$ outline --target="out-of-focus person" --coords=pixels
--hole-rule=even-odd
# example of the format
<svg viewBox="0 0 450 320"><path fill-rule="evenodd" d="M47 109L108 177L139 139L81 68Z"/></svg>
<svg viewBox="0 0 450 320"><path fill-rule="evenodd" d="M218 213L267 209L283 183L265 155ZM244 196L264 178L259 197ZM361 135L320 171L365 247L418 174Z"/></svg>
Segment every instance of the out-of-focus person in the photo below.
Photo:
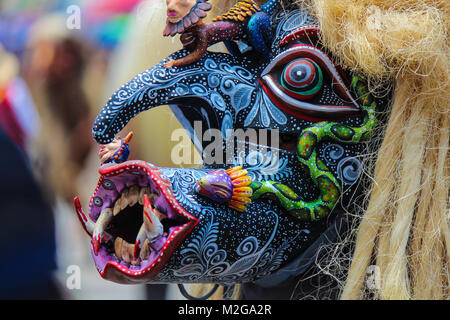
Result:
<svg viewBox="0 0 450 320"><path fill-rule="evenodd" d="M80 171L84 166L87 157L92 146L91 129L92 118L87 95L83 88L83 73L85 69L87 51L85 43L76 38L66 27L64 15L54 14L49 14L36 22L31 29L27 48L24 55L23 70L24 77L30 88L42 122L42 129L33 154L35 159L36 171L40 176L40 180L46 187L49 197L59 196L68 202L72 201L74 194L77 194L77 178Z"/></svg>
<svg viewBox="0 0 450 320"><path fill-rule="evenodd" d="M20 65L18 59L12 54L5 51L0 44L0 125L4 131L13 141L17 145L27 154L33 139L37 136L39 129L39 118L28 90L27 86L19 76Z"/></svg>
<svg viewBox="0 0 450 320"><path fill-rule="evenodd" d="M39 127L37 114L25 84L18 76L19 64L16 58L12 55L7 53L0 46L0 182L0 215L2 231L0 235L0 249L3 259L0 269L2 276L0 280L0 299L60 299L60 292L52 274L56 268L54 224L52 210L42 193L40 187L36 182L30 167L28 152L29 143L37 133Z"/></svg>
<svg viewBox="0 0 450 320"><path fill-rule="evenodd" d="M124 288L112 283L106 283L102 280L90 258L90 252L85 250L89 243L83 230L79 228L77 218L73 206L73 200L76 194L85 201L89 201L89 193L97 177L96 173L99 163L97 156L98 148L92 137L91 131L96 109L101 102L105 72L109 58L109 52L86 38L87 25L83 24L80 30L67 29L66 22L68 16L63 12L54 12L40 16L28 32L27 46L23 55L21 72L28 85L41 120L41 130L30 156L33 160L33 168L39 181L43 187L54 211L57 251L57 268L55 276L62 289L64 299L136 299L142 296L141 291L135 288ZM77 286L72 286L67 283L70 278L72 267L77 267Z"/></svg>

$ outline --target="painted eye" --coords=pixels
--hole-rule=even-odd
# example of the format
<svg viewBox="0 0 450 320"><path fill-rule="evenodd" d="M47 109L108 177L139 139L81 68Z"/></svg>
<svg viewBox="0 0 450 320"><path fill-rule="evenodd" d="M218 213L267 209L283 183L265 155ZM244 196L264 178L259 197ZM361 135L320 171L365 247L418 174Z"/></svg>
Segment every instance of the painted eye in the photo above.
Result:
<svg viewBox="0 0 450 320"><path fill-rule="evenodd" d="M115 187L114 183L110 180L104 180L102 186L103 184L103 186L105 189L110 190L114 189Z"/></svg>
<svg viewBox="0 0 450 320"><path fill-rule="evenodd" d="M103 200L99 197L95 197L93 201L94 205L99 207L103 205Z"/></svg>
<svg viewBox="0 0 450 320"><path fill-rule="evenodd" d="M343 118L360 113L360 107L353 97L349 90L349 82L345 74L328 56L325 52L311 45L299 44L291 47L274 58L261 74L260 83L270 99L278 108L299 118L314 121L319 121L331 118ZM331 101L327 105L325 101ZM323 93L323 97L319 96Z"/></svg>
<svg viewBox="0 0 450 320"><path fill-rule="evenodd" d="M319 66L312 60L308 58L300 58L289 63L284 69L281 75L281 84L287 94L295 98L302 100L306 100L311 98L319 92L323 84L323 75Z"/></svg>

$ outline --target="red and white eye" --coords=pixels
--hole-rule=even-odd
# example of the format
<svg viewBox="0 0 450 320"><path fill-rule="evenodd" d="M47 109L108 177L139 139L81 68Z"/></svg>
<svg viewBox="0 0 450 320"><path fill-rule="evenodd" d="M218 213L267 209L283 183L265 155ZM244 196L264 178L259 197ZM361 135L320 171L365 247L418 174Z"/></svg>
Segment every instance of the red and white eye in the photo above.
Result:
<svg viewBox="0 0 450 320"><path fill-rule="evenodd" d="M280 109L297 117L308 120L315 121L319 121L331 118L335 119L348 117L359 113L360 109L358 104L352 96L348 88L349 84L343 72L333 62L326 53L314 46L303 44L299 44L291 47L273 59L263 72L262 71L260 82L264 90L274 104ZM337 105L319 104L314 101L315 97L325 85L325 80L336 96L346 103L343 105Z"/></svg>
<svg viewBox="0 0 450 320"><path fill-rule="evenodd" d="M281 75L281 84L287 94L295 98L302 100L306 100L311 98L321 90L323 83L323 75L320 68L312 59L306 58L300 58L289 63L284 69Z"/></svg>

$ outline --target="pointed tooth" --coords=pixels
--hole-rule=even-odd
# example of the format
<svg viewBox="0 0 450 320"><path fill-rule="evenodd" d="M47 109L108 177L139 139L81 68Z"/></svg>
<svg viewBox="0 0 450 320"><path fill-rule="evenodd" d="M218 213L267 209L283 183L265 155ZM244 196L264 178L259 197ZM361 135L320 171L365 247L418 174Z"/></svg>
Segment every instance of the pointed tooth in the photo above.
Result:
<svg viewBox="0 0 450 320"><path fill-rule="evenodd" d="M139 257L139 255L135 256L134 257L135 245L133 244L129 244L128 247L128 251L130 255L131 263L133 265L139 265L141 260Z"/></svg>
<svg viewBox="0 0 450 320"><path fill-rule="evenodd" d="M99 234L97 235L93 235L91 241L94 253L97 257L101 243L101 235Z"/></svg>
<svg viewBox="0 0 450 320"><path fill-rule="evenodd" d="M141 188L139 192L138 203L141 205L143 205L143 196L145 192L145 188Z"/></svg>
<svg viewBox="0 0 450 320"><path fill-rule="evenodd" d="M81 203L78 197L74 197L74 204L77 215L85 231L91 236L92 236L93 231L94 227L94 223L84 211L82 208Z"/></svg>
<svg viewBox="0 0 450 320"><path fill-rule="evenodd" d="M156 215L155 214L153 209L151 206L150 201L147 195L144 195L143 221L143 226L145 227L145 231L147 235L147 237L150 241L155 240L155 239L163 234L163 226Z"/></svg>
<svg viewBox="0 0 450 320"><path fill-rule="evenodd" d="M124 189L122 193L120 205L121 210L125 209L128 205L129 201L128 200L129 189Z"/></svg>
<svg viewBox="0 0 450 320"><path fill-rule="evenodd" d="M136 259L144 243L148 240L151 242L153 242L164 233L163 226L160 222L159 218L154 210L151 206L148 196L144 194L143 222L143 223L137 235L134 247L133 255Z"/></svg>
<svg viewBox="0 0 450 320"><path fill-rule="evenodd" d="M116 216L121 210L121 204L122 198L120 198L116 200L113 211L113 215Z"/></svg>
<svg viewBox="0 0 450 320"><path fill-rule="evenodd" d="M113 216L113 213L111 208L105 208L101 213L98 218L95 224L94 229L94 234L96 230L99 230L104 231L108 225L110 223Z"/></svg>
<svg viewBox="0 0 450 320"><path fill-rule="evenodd" d="M129 243L124 240L123 241L122 250L122 254L123 260L127 263L131 263L132 259L133 261L133 256L134 246L129 244Z"/></svg>
<svg viewBox="0 0 450 320"><path fill-rule="evenodd" d="M143 205L144 203L144 196L145 194L149 194L150 192L150 188L148 187L144 187L140 189L139 198L139 204Z"/></svg>
<svg viewBox="0 0 450 320"><path fill-rule="evenodd" d="M102 235L106 228L109 224L110 223L113 216L111 208L107 208L102 211L95 224L92 236L92 243L95 255L97 255L100 247Z"/></svg>
<svg viewBox="0 0 450 320"><path fill-rule="evenodd" d="M122 260L122 251L123 239L119 237L117 237L114 244L115 248L115 253L118 259Z"/></svg>
<svg viewBox="0 0 450 320"><path fill-rule="evenodd" d="M136 184L129 189L128 198L128 204L129 206L133 206L138 202L139 196L139 188Z"/></svg>
<svg viewBox="0 0 450 320"><path fill-rule="evenodd" d="M144 225L142 225L137 235L135 243L133 252L134 258L138 258L137 257L141 249L144 242L147 241L145 231Z"/></svg>
<svg viewBox="0 0 450 320"><path fill-rule="evenodd" d="M139 256L141 261L148 259L149 255L150 255L151 251L149 244L149 240L147 239L146 239L141 249Z"/></svg>

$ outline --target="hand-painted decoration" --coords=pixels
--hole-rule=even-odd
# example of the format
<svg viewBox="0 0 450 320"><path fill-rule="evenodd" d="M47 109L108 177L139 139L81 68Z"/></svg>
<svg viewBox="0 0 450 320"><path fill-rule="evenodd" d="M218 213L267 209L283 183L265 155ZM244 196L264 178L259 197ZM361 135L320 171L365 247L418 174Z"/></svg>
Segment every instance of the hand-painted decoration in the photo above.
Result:
<svg viewBox="0 0 450 320"><path fill-rule="evenodd" d="M272 0L261 7L252 0L241 0L226 13L216 18L210 23L203 23L202 19L208 15L205 13L211 9L211 5L205 0L191 0L187 1L173 0L167 0L167 22L166 27L163 33L164 36L174 36L177 34L181 34L180 40L184 48L190 52L187 56L175 60L171 58L163 65L167 68L175 66L182 66L191 64L199 60L204 54L209 46L216 43L224 41L231 50L235 51L237 46L233 41L243 40L248 38L250 43L254 49L262 54L262 57L269 57L270 53L267 44L271 36L271 21L270 16L279 1L280 0Z"/></svg>
<svg viewBox="0 0 450 320"><path fill-rule="evenodd" d="M102 146L99 152L99 156L101 163L112 163L110 162L119 163L123 162L128 159L130 151L129 144L133 136L133 134L131 131L123 140L119 136L110 143L106 145Z"/></svg>
<svg viewBox="0 0 450 320"><path fill-rule="evenodd" d="M75 207L83 227L92 238L91 249L95 265L103 278L120 283L181 283L198 282L228 284L261 281L271 284L270 278L306 252L318 247L324 239L321 235L341 221L343 213L352 203L369 145L378 122L376 115L386 107L387 102L370 96L363 77L342 69L319 43L320 26L309 12L294 1L270 1L260 7L250 1L244 0L209 24L201 23L211 5L205 0L168 2L168 20L165 35L180 33L184 48L133 78L113 94L99 114L93 126L93 137L102 145L100 178L85 214L77 198ZM214 129L223 136L224 142L214 150L225 161L205 165L200 169L176 168L160 168L142 160L127 160L125 146L130 140L115 138L130 120L142 112L163 105L169 105L192 138L204 151L211 147L203 137L207 130ZM231 54L208 52L207 47L217 41L227 41ZM255 141L248 141L248 136L235 134L248 131L258 132ZM247 51L233 50L235 40L248 46ZM194 130L196 121L201 121L201 130ZM267 131L271 139L262 139ZM232 150L232 156L227 158L227 150Z"/></svg>
<svg viewBox="0 0 450 320"><path fill-rule="evenodd" d="M242 167L234 167L227 170L216 169L205 176L199 179L196 188L197 192L214 201L220 203L227 203L228 206L238 211L245 211L246 207L251 201L251 197L253 192L250 186L252 182L251 178L248 176L247 171L242 169Z"/></svg>

